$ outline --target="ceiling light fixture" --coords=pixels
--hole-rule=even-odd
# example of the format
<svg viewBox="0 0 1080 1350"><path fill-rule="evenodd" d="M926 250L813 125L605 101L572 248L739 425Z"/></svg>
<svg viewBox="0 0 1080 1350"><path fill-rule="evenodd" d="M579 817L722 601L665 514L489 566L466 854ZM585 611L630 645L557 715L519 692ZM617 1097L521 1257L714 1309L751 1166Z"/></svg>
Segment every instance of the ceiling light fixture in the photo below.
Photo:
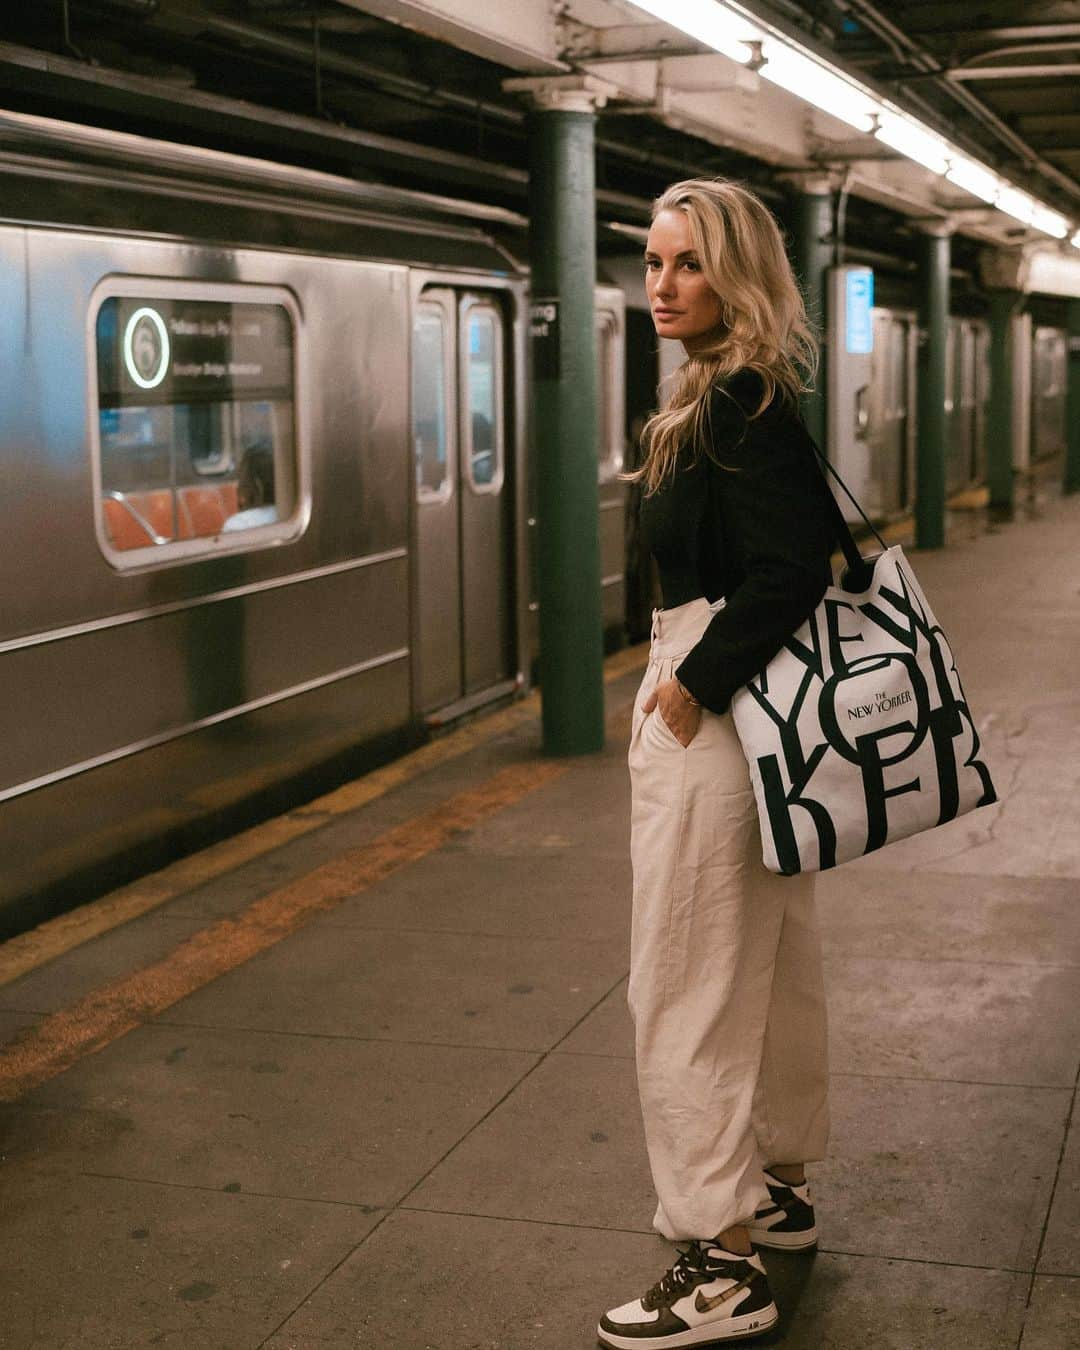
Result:
<svg viewBox="0 0 1080 1350"><path fill-rule="evenodd" d="M995 204L999 210L1026 224L1032 224L1033 209L1036 204L1031 197L1018 189L1006 184L1002 188L996 199Z"/></svg>
<svg viewBox="0 0 1080 1350"><path fill-rule="evenodd" d="M748 64L756 53L750 44L760 42L765 36L765 30L713 0L631 0L637 7L741 64Z"/></svg>
<svg viewBox="0 0 1080 1350"><path fill-rule="evenodd" d="M955 155L950 161L946 179L965 191L993 205L1002 184L995 174L978 164Z"/></svg>
<svg viewBox="0 0 1080 1350"><path fill-rule="evenodd" d="M865 134L873 129L875 115L882 113L882 105L861 89L820 63L772 37L767 37L762 43L763 64L759 68L760 75Z"/></svg>
<svg viewBox="0 0 1080 1350"><path fill-rule="evenodd" d="M990 169L958 153L943 138L846 77L844 73L774 33L739 6L732 8L718 0L630 0L636 7L744 66L753 64L763 78L879 141L975 196L1032 227L1058 238L1065 238L1071 226L1067 218L999 178ZM1080 230L1075 231L1069 242L1080 249Z"/></svg>
<svg viewBox="0 0 1080 1350"><path fill-rule="evenodd" d="M946 173L950 157L950 148L942 139L913 120L886 110L881 115L874 133L877 139L940 176Z"/></svg>
<svg viewBox="0 0 1080 1350"><path fill-rule="evenodd" d="M1032 203L1032 214L1030 222L1033 227L1055 238L1062 239L1069 233L1069 222L1066 217L1036 201Z"/></svg>

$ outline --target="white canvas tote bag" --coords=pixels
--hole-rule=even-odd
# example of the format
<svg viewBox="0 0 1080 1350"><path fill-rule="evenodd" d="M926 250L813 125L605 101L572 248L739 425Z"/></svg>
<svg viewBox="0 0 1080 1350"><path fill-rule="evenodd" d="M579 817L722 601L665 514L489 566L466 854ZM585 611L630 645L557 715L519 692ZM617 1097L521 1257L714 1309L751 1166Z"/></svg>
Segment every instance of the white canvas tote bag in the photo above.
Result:
<svg viewBox="0 0 1080 1350"><path fill-rule="evenodd" d="M785 875L829 868L997 800L950 646L900 546L889 547L874 530L884 552L863 560L834 496L824 481L847 564L839 586L830 586L810 618L789 638L764 671L737 692L732 701L733 720L747 758L759 813L765 867ZM818 450L819 461L848 490Z"/></svg>

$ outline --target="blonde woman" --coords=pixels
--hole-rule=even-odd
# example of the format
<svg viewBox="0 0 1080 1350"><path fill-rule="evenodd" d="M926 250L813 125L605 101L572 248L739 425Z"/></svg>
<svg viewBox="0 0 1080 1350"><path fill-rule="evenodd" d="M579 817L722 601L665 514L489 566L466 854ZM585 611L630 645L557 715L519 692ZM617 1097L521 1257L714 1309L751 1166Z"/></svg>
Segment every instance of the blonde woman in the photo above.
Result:
<svg viewBox="0 0 1080 1350"><path fill-rule="evenodd" d="M762 669L819 602L828 583L833 535L823 481L796 399L815 369L816 347L777 224L760 200L736 182L693 180L673 185L656 201L645 254L647 289L657 334L681 341L687 354L666 404L645 429L641 534L659 563L663 607L655 613L650 659L636 706L631 739L633 904L629 1001L635 1024L637 1073L649 1158L658 1201L653 1227L682 1246L673 1266L652 1289L602 1316L597 1338L613 1350L707 1345L759 1335L779 1320L764 1268L752 1246L809 1249L817 1238L803 1164L824 1157L828 1131L826 1025L812 875L781 877L764 870L753 790L729 709L732 693Z"/></svg>

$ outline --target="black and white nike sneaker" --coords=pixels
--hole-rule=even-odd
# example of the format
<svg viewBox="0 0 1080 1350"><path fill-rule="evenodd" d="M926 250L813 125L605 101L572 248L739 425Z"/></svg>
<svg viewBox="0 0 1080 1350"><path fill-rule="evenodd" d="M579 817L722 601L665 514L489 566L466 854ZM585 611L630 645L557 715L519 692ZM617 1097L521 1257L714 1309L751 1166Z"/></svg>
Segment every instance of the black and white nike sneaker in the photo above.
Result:
<svg viewBox="0 0 1080 1350"><path fill-rule="evenodd" d="M769 1195L769 1203L756 1211L754 1218L746 1225L754 1246L789 1251L805 1250L816 1245L818 1237L814 1209L811 1201L808 1183L789 1185L779 1180L766 1170L764 1175Z"/></svg>
<svg viewBox="0 0 1080 1350"><path fill-rule="evenodd" d="M668 1350L704 1346L760 1335L776 1325L779 1316L760 1257L733 1254L708 1241L693 1241L681 1252L673 1267L642 1297L605 1313L597 1329L599 1343L610 1350L641 1350L644 1346Z"/></svg>

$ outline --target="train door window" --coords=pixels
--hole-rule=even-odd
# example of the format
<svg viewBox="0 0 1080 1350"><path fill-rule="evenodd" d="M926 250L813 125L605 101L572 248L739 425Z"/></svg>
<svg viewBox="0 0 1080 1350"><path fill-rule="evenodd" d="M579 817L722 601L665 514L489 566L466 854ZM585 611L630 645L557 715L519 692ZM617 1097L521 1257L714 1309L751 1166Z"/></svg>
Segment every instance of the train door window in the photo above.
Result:
<svg viewBox="0 0 1080 1350"><path fill-rule="evenodd" d="M621 359L618 322L614 314L600 309L596 314L596 357L597 371L596 382L598 457L599 478L602 483L615 478L623 467L622 412L617 395L622 388L618 364Z"/></svg>
<svg viewBox="0 0 1080 1350"><path fill-rule="evenodd" d="M503 385L503 328L501 314L490 301L467 301L462 305L463 350L465 357L462 367L463 437L465 448L464 460L470 486L474 492L497 492L502 485L504 448Z"/></svg>
<svg viewBox="0 0 1080 1350"><path fill-rule="evenodd" d="M966 408L974 407L976 400L976 335L974 325L966 321L962 326L961 395L961 404Z"/></svg>
<svg viewBox="0 0 1080 1350"><path fill-rule="evenodd" d="M890 408L892 416L898 420L907 416L907 331L902 321L894 319L890 327L889 360Z"/></svg>
<svg viewBox="0 0 1080 1350"><path fill-rule="evenodd" d="M875 308L871 311L872 325L872 343L869 388L857 396L857 407L867 420L859 425L858 436L873 443L879 442L885 431L889 415L890 407L888 376L888 363L890 320L888 313Z"/></svg>
<svg viewBox="0 0 1080 1350"><path fill-rule="evenodd" d="M302 527L302 472L296 428L295 383L297 310L289 294L278 288L112 278L97 289L92 310L98 534L105 555L117 567L143 566L267 544L295 536Z"/></svg>
<svg viewBox="0 0 1080 1350"><path fill-rule="evenodd" d="M419 501L441 501L453 494L452 437L452 413L449 402L452 379L452 354L447 312L443 306L434 302L420 302L414 319L412 381L412 425L417 493Z"/></svg>

